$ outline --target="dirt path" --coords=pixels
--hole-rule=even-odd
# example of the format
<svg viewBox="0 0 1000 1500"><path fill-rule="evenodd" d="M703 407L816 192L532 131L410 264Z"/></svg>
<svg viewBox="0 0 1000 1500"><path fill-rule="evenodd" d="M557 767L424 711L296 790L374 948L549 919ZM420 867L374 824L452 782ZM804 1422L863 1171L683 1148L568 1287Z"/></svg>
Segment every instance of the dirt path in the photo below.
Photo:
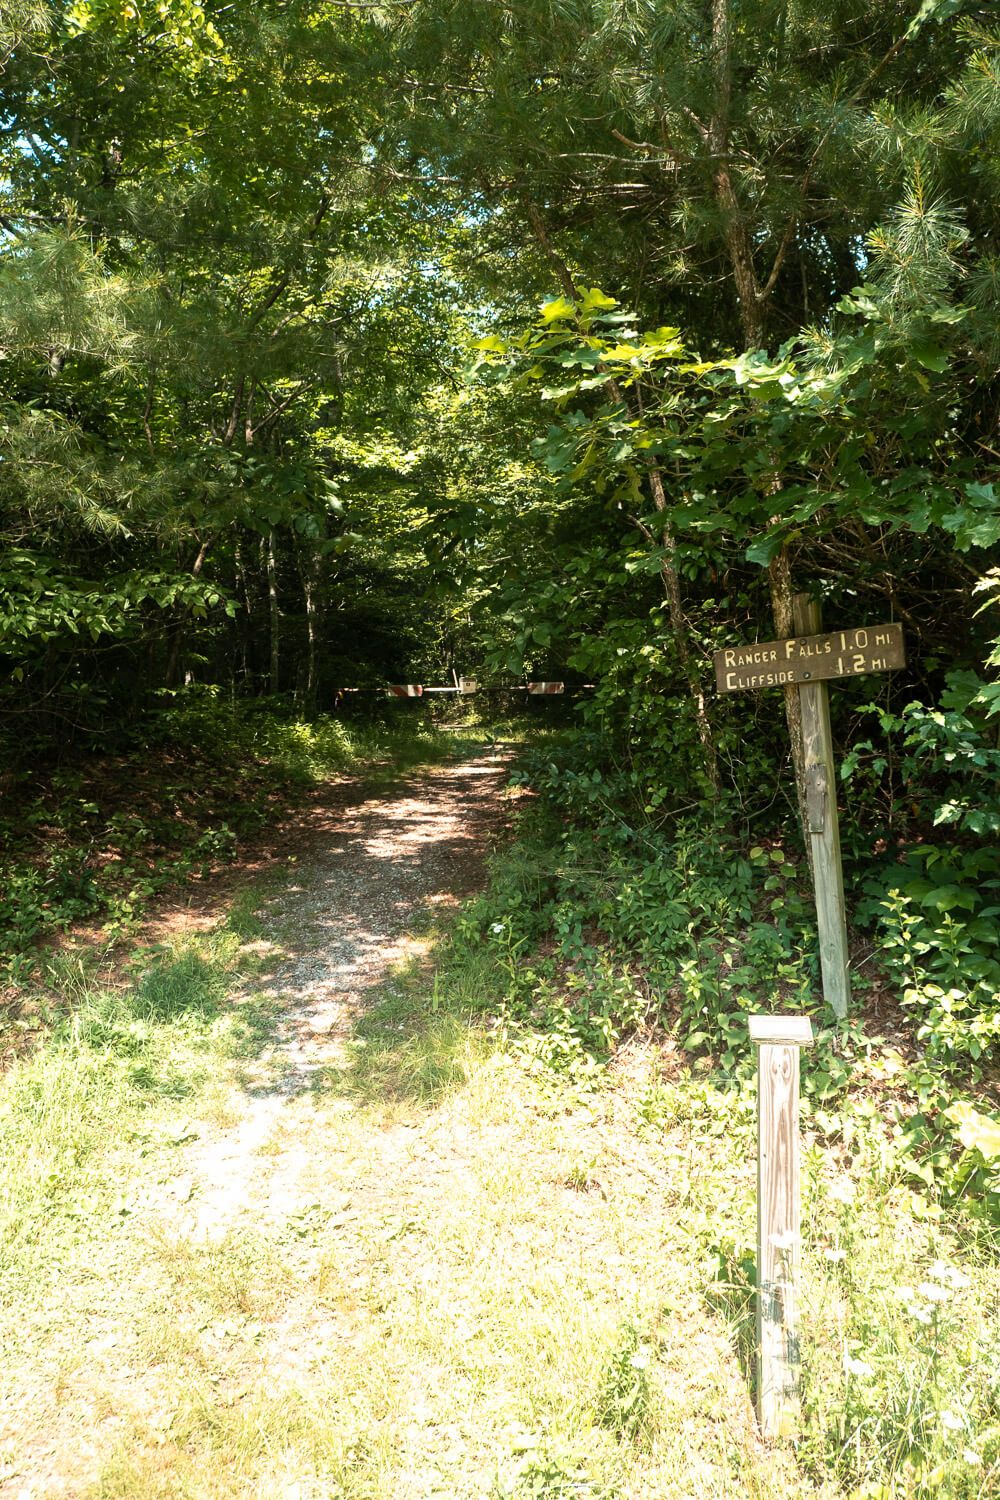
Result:
<svg viewBox="0 0 1000 1500"><path fill-rule="evenodd" d="M507 820L500 794L507 763L492 756L459 766L439 769L403 784L393 794L369 799L342 814L310 858L308 867L268 914L282 930L291 956L270 976L269 984L286 1006L282 1046L290 1062L288 1089L307 1082L311 1072L329 1061L351 1020L392 970L414 951L413 930L422 917L440 907L454 907L483 881L483 859L491 838Z"/></svg>
<svg viewBox="0 0 1000 1500"><path fill-rule="evenodd" d="M312 820L309 854L301 872L264 911L264 927L281 935L278 942L264 938L256 948L271 963L254 983L253 997L271 996L277 1004L275 1036L244 1075L239 1122L188 1160L197 1235L222 1232L232 1217L260 1211L260 1153L289 1100L312 1089L325 1072L345 1065L345 1046L367 1005L400 966L423 955L428 944L413 933L439 910L453 908L483 883L485 853L508 822L509 805L502 796L508 759L490 755L461 765L434 769L383 792L351 802L349 790L340 783L334 809ZM270 1208L294 1198L298 1158L273 1164Z"/></svg>

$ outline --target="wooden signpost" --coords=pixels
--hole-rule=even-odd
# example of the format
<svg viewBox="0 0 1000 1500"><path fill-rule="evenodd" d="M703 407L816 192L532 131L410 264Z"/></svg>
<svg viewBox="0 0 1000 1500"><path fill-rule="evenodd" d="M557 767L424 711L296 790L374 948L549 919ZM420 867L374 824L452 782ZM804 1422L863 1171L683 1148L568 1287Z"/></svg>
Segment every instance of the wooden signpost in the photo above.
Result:
<svg viewBox="0 0 1000 1500"><path fill-rule="evenodd" d="M901 625L893 624L821 634L808 634L812 619L819 620L819 606L800 594L794 601L802 619L794 622L804 633L788 639L723 649L714 654L717 686L721 692L810 683L894 669L905 665Z"/></svg>
<svg viewBox="0 0 1000 1500"><path fill-rule="evenodd" d="M793 628L799 633L788 639L724 648L713 655L719 692L730 692L796 686L801 706L807 829L811 849L824 997L840 1019L846 1016L850 998L849 960L837 804L837 784L832 743L827 682L861 674L893 670L906 665L901 627L894 623L821 634L820 606L803 593L793 599Z"/></svg>
<svg viewBox="0 0 1000 1500"><path fill-rule="evenodd" d="M807 1017L758 1015L749 1017L750 1038L758 1047L757 1290L757 1411L762 1436L771 1439L792 1436L798 1423L800 1356L797 1307L801 1235L799 1148L799 1049L812 1043L812 1025Z"/></svg>

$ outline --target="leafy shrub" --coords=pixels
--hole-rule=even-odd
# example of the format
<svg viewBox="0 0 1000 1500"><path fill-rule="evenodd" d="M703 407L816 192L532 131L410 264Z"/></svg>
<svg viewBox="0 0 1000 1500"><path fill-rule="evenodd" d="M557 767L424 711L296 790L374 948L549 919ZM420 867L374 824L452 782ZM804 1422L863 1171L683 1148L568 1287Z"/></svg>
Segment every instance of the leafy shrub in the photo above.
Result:
<svg viewBox="0 0 1000 1500"><path fill-rule="evenodd" d="M1000 963L995 952L1000 903L1000 753L980 695L983 684L971 673L952 673L939 710L913 702L898 717L876 710L884 734L902 739L898 774L907 792L914 824L930 833L935 828L948 828L948 844L926 838L905 845L865 880L865 898L858 904L857 919L873 921L878 929L883 960L914 1018L917 1037L936 1064L973 1070L1000 1035ZM887 757L875 753L870 741L859 744L845 760L842 775L852 777L866 756L870 772L881 774Z"/></svg>
<svg viewBox="0 0 1000 1500"><path fill-rule="evenodd" d="M950 673L938 708L911 702L898 716L871 706L883 738L859 742L845 759L842 774L867 797L877 781L890 781L889 805L897 808L894 845L864 870L854 916L875 929L881 966L910 1020L919 1055L908 1071L909 1102L897 1121L898 1160L906 1173L944 1198L997 1215L995 1161L990 1152L998 1125L960 1093L987 1080L1000 1038L1000 963L996 941L1000 911L1000 756L990 714L996 699L974 673Z"/></svg>
<svg viewBox="0 0 1000 1500"><path fill-rule="evenodd" d="M626 1323L620 1331L618 1342L609 1355L595 1405L595 1418L600 1425L609 1429L618 1437L635 1442L648 1435L653 1418L653 1388L649 1371L654 1352L651 1345L643 1340L634 1324Z"/></svg>
<svg viewBox="0 0 1000 1500"><path fill-rule="evenodd" d="M560 1071L581 1067L584 1055L601 1063L620 1038L653 1018L673 1026L685 1047L713 1052L726 1069L752 1066L746 1016L757 1008L806 1004L817 973L811 902L804 887L802 865L775 842L743 851L726 828L675 818L671 829L652 829L641 813L631 822L623 813L620 791L595 768L585 777L572 768L580 746L567 746L568 784L562 774L562 745L549 743L533 759L539 801L522 818L518 843L495 860L489 890L464 909L455 940L470 953L484 945L507 975L508 1013L542 1031L533 1044ZM567 783L575 794L585 781L589 797L584 805L563 795Z"/></svg>

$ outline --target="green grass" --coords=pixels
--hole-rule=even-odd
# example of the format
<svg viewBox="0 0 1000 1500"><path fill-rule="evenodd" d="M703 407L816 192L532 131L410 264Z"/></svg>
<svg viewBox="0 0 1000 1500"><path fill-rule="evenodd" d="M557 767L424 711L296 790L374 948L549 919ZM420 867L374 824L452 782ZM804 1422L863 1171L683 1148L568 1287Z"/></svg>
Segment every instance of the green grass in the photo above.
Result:
<svg viewBox="0 0 1000 1500"><path fill-rule="evenodd" d="M359 1500L602 1497L606 1500L834 1496L909 1500L1000 1495L996 1254L987 1232L915 1198L887 1167L882 1117L861 1111L843 1119L841 1137L806 1111L803 1429L798 1451L764 1451L755 1436L746 1366L747 1256L754 1239L753 1096L703 1069L677 1072L654 1045L621 1044L606 1067L558 1069L528 1023L500 1022L506 976L480 948L455 949L425 928L424 953L393 975L311 1087L286 1098L247 1093L273 1039L274 996L256 990L261 924L252 895L242 895L229 924L190 943L145 954L127 991L109 995L68 969L66 1003L47 1040L12 1069L0 1102L4 1173L0 1210L0 1331L12 1435L0 1443L0 1473L13 1487L98 1500L320 1496Z"/></svg>

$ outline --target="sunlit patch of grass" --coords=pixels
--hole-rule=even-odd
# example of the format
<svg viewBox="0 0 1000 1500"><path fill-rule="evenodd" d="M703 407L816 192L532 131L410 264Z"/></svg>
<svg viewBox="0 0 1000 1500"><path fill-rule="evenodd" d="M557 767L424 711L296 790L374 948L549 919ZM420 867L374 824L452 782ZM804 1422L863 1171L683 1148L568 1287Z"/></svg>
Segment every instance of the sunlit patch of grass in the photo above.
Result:
<svg viewBox="0 0 1000 1500"><path fill-rule="evenodd" d="M224 1000L240 968L239 944L233 935L222 933L180 947L150 952L129 989L107 991L77 981L70 1006L58 1020L49 1041L12 1069L0 1099L0 1124L6 1167L0 1187L0 1279L45 1275L46 1267L66 1248L89 1239L97 1222L129 1198L131 1179L143 1169L130 1142L154 1140L156 1122L193 1103L204 1090L218 1109L220 1073L225 1073L231 1053L240 1049L243 1028Z"/></svg>
<svg viewBox="0 0 1000 1500"><path fill-rule="evenodd" d="M190 1379L201 1373L207 1375L211 1367L211 1361L202 1332L202 1319L197 1321L180 1316L176 1307L168 1303L148 1309L136 1319L136 1353L151 1367L177 1366L187 1370Z"/></svg>
<svg viewBox="0 0 1000 1500"><path fill-rule="evenodd" d="M265 926L260 914L264 898L263 881L258 881L236 891L230 903L225 922L226 927L243 942L250 942L265 935Z"/></svg>
<svg viewBox="0 0 1000 1500"><path fill-rule="evenodd" d="M260 1319L271 1317L294 1285L294 1278L274 1245L260 1235L247 1231L230 1231L219 1241L195 1244L186 1239L170 1239L161 1232L155 1236L154 1247L157 1260L169 1276L175 1305L180 1308L214 1314L233 1314Z"/></svg>

